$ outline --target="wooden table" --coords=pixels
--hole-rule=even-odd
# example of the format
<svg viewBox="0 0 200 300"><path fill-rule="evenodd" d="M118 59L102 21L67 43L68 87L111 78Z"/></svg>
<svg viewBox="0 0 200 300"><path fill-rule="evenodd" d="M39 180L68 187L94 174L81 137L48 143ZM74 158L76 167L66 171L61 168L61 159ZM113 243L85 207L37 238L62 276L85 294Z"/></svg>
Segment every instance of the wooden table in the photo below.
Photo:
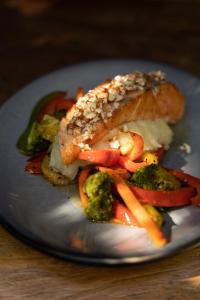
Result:
<svg viewBox="0 0 200 300"><path fill-rule="evenodd" d="M200 1L134 1L133 5L125 1L118 4L112 1L108 3L102 1L94 6L85 0L83 4L66 4L67 1L47 0L36 1L2 0L0 6L0 35L1 39L0 52L0 102L2 103L19 89L34 79L43 74L63 66L91 59L120 57L133 58L141 58L162 61L184 69L200 76ZM4 228L0 226L0 300L13 299L21 300L28 299L104 299L162 299L166 300L185 299L200 299L200 246L183 252L176 256L148 264L119 267L91 266L59 260L39 252L22 243L7 232Z"/></svg>

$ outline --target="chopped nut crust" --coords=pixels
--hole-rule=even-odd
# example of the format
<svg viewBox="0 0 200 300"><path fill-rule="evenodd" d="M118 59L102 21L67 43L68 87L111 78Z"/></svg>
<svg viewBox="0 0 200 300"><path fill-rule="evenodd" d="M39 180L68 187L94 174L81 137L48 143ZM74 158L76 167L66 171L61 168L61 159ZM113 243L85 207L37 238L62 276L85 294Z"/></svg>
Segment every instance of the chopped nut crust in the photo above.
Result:
<svg viewBox="0 0 200 300"><path fill-rule="evenodd" d="M74 109L73 116L67 123L67 130L68 134L76 136L79 131L79 138L78 142L75 137L73 140L74 145L78 145L82 150L88 149L87 141L93 137L95 133L96 129L96 124L100 121L106 123L108 119L112 117L113 112L121 106L126 100L126 96L128 92L135 92L137 96L137 94L149 89L152 89L153 93L157 93L160 84L165 81L165 75L163 72L159 71L147 73L143 73L137 71L132 73L124 75L118 75L114 77L114 79L109 82L105 82L105 83L90 91L83 96L79 98L76 104Z"/></svg>

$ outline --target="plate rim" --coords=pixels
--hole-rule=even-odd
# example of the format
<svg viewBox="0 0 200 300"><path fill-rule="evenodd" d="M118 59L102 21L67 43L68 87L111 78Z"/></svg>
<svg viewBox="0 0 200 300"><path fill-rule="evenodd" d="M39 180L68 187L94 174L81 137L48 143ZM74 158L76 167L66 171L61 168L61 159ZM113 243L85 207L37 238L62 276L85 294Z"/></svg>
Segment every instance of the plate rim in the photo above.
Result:
<svg viewBox="0 0 200 300"><path fill-rule="evenodd" d="M183 252L188 251L192 248L200 245L200 236L195 238L195 242L194 240L187 242L184 246L180 245L172 250L167 252L163 251L164 252L158 252L151 255L141 256L133 257L135 256L119 257L102 257L97 255L85 254L84 255L77 251L73 252L69 250L66 251L65 254L61 251L57 251L52 247L41 241L37 242L33 239L20 232L9 223L5 219L0 212L0 223L6 231L10 233L20 241L21 241L26 245L30 246L34 249L38 250L42 253L50 255L57 258L73 262L86 264L89 265L93 264L98 265L116 266L121 265L133 265L144 264L148 263L155 262L161 259L166 259L179 254Z"/></svg>
<svg viewBox="0 0 200 300"><path fill-rule="evenodd" d="M133 264L139 264L159 260L157 259L166 258L175 255L191 247L200 242L200 235L195 238L195 240L187 241L184 245L179 245L175 248L171 249L167 252L158 252L151 255L142 256L138 257L129 256L125 257L104 257L96 256L89 254L84 254L77 252L67 251L63 254L44 242L38 242L19 231L10 224L2 215L0 209L0 215L1 225L19 239L26 243L34 248L46 253L60 258L69 260L71 261L89 264L114 265ZM170 64L152 60L137 59L123 58L118 59L116 58L106 59L102 59L94 60L90 60L74 64L70 64L61 68L52 71L42 75L30 82L25 85L12 95L0 105L0 116L3 111L10 103L15 101L15 97L17 97L23 90L27 89L31 89L33 85L45 78L54 74L59 73L65 70L69 70L71 68L84 66L106 62L112 61L113 62L126 62L146 64L153 64L157 65L161 68L166 67L171 69L182 74L192 77L199 80L199 78L189 72Z"/></svg>

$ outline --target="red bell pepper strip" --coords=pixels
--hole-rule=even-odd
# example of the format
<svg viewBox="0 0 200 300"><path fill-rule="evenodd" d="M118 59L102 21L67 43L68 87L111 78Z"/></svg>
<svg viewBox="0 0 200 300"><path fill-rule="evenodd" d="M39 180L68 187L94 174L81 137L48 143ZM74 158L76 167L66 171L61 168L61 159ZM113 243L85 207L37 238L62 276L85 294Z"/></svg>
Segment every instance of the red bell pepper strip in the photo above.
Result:
<svg viewBox="0 0 200 300"><path fill-rule="evenodd" d="M122 198L127 207L135 217L137 221L140 226L145 228L151 239L155 244L156 246L160 247L164 246L167 242L167 240L165 236L160 230L158 226L156 225L147 212L130 188L126 183L122 177L118 175L113 175L113 179L117 190L119 194Z"/></svg>
<svg viewBox="0 0 200 300"><path fill-rule="evenodd" d="M133 185L130 185L130 187L133 192L142 204L150 204L155 206L166 207L171 207L187 205L191 203L191 199L195 194L195 189L192 187L184 187L177 190L170 191L166 191L150 190L140 188Z"/></svg>
<svg viewBox="0 0 200 300"><path fill-rule="evenodd" d="M200 179L198 178L183 172L178 170L172 169L173 170L169 170L172 174L189 185L190 186L196 189L196 195L190 199L192 204L195 205L200 206Z"/></svg>
<svg viewBox="0 0 200 300"><path fill-rule="evenodd" d="M41 164L43 160L46 153L41 153L37 155L28 160L26 165L25 167L25 171L26 171L32 174L37 175L41 175Z"/></svg>
<svg viewBox="0 0 200 300"><path fill-rule="evenodd" d="M114 218L115 222L116 220L120 223L127 225L137 225L137 222L135 218L131 212L122 204L119 201L115 200L113 204ZM83 191L83 187L85 182L88 177L91 170L91 167L88 166L80 171L79 178L79 192L81 201L83 208L86 208L88 205L89 200L87 196ZM100 171L102 171L102 168L103 168L104 171L110 169L108 169L101 167L99 167ZM114 172L118 172L116 171L114 170Z"/></svg>
<svg viewBox="0 0 200 300"><path fill-rule="evenodd" d="M70 99L67 99L65 98L66 94L65 92L62 92L61 95L59 95L48 102L41 110L37 117L37 121L40 123L42 120L44 115L47 114L53 116L57 111L62 110L66 110L66 111L70 109L75 103L74 99L68 98Z"/></svg>
<svg viewBox="0 0 200 300"><path fill-rule="evenodd" d="M104 166L109 167L116 165L119 159L120 155L120 151L117 149L105 149L101 150L96 150L84 151L79 153L79 159L88 161L92 163L99 164L100 164Z"/></svg>
<svg viewBox="0 0 200 300"><path fill-rule="evenodd" d="M125 225L134 226L138 226L138 223L136 219L133 214L132 214L128 208L127 208L122 204L119 201L115 200L113 204L114 218L120 221L120 223L124 224Z"/></svg>
<svg viewBox="0 0 200 300"><path fill-rule="evenodd" d="M142 136L136 133L130 132L129 133L132 137L134 144L133 143L133 148L131 150L126 156L129 160L134 161L138 159L142 154L144 149L144 141Z"/></svg>
<svg viewBox="0 0 200 300"><path fill-rule="evenodd" d="M146 162L134 162L130 160L125 157L120 156L118 160L118 164L122 167L133 173L137 171L139 168L144 167L148 165Z"/></svg>

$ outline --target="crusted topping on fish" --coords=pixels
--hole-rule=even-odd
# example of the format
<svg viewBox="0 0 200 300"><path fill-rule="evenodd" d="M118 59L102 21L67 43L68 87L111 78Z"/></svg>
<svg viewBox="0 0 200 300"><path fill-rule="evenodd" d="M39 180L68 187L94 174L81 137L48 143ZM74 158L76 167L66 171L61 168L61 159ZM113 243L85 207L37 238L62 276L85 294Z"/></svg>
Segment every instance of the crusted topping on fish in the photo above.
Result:
<svg viewBox="0 0 200 300"><path fill-rule="evenodd" d="M138 71L124 75L118 75L114 77L114 79L108 82L108 81L92 90L90 90L83 96L79 98L74 108L72 117L67 123L67 133L74 136L73 143L79 147L84 150L88 149L87 141L93 138L96 130L97 123L100 121L106 123L108 119L112 117L113 112L121 106L128 98L128 92L134 92L136 96L146 90L151 89L155 93L157 93L160 84L165 81L165 75L162 71L158 71L147 73L138 72Z"/></svg>

